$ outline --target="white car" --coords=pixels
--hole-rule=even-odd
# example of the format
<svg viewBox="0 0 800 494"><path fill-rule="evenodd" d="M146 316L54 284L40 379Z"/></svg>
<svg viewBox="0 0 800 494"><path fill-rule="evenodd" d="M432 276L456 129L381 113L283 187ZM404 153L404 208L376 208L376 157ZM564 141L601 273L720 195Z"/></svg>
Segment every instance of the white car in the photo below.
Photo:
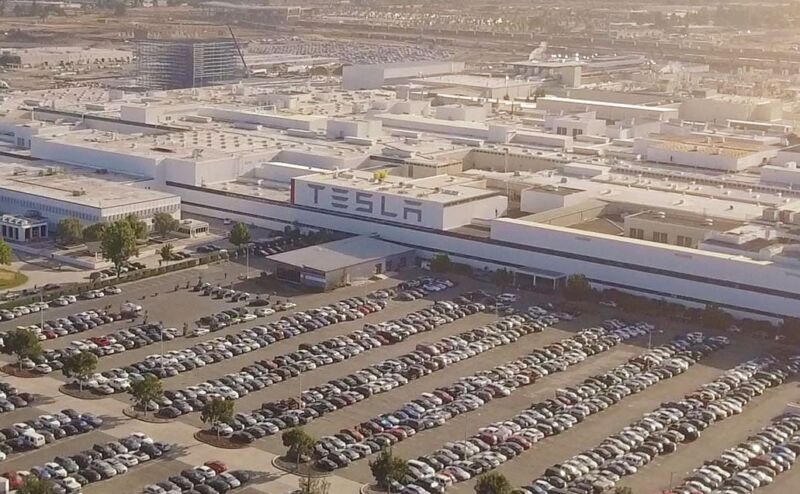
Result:
<svg viewBox="0 0 800 494"><path fill-rule="evenodd" d="M191 335L197 337L205 335L210 333L210 331L208 328L198 327L199 328L195 328L191 331Z"/></svg>
<svg viewBox="0 0 800 494"><path fill-rule="evenodd" d="M48 374L52 372L53 370L51 366L47 364L39 364L35 366L35 371L40 373L43 374Z"/></svg>
<svg viewBox="0 0 800 494"><path fill-rule="evenodd" d="M138 465L139 461L136 457L128 453L124 453L122 454L118 454L116 457L119 461L127 467L132 467Z"/></svg>
<svg viewBox="0 0 800 494"><path fill-rule="evenodd" d="M57 478L62 479L67 477L67 473L65 469L60 465L54 462L47 462L44 466L47 471L54 477Z"/></svg>
<svg viewBox="0 0 800 494"><path fill-rule="evenodd" d="M194 470L204 476L207 480L210 479L214 478L216 476L216 472L214 470L207 466L203 465L195 467L194 466Z"/></svg>

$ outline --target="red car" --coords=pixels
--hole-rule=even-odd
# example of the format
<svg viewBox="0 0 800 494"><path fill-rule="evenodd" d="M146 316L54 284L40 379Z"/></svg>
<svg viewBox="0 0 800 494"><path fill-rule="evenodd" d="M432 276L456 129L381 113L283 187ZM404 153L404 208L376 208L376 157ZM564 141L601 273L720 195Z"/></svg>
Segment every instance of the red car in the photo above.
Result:
<svg viewBox="0 0 800 494"><path fill-rule="evenodd" d="M212 469L217 474L223 473L228 470L227 465L220 461L216 460L211 460L213 461L208 461L203 464Z"/></svg>

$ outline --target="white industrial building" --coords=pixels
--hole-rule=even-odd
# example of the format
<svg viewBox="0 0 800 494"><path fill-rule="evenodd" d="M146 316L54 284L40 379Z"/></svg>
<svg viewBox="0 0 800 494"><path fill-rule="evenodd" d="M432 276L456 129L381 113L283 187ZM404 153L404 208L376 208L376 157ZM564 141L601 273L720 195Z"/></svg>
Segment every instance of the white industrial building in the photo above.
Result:
<svg viewBox="0 0 800 494"><path fill-rule="evenodd" d="M405 82L410 79L421 77L460 73L466 68L464 62L446 61L419 61L417 62L403 62L384 64L354 65L343 66L342 84L344 89L351 90L377 89L389 83Z"/></svg>
<svg viewBox="0 0 800 494"><path fill-rule="evenodd" d="M0 195L9 190L23 196L0 201L3 213L25 215L33 209L52 222L78 214L88 224L133 212L143 217L160 210L192 212L282 230L288 226L329 229L378 238L427 257L446 251L453 260L478 267L511 269L524 287L554 288L570 274L583 273L598 287L616 288L689 304L712 304L752 317L800 316L800 256L795 255L800 194L793 185L792 167L774 169L763 165L777 158L783 137L769 132L756 137L679 123L677 105L623 104L582 93L581 99L546 97L514 114L471 101L444 105L403 89L386 90L386 80L420 78L417 68L378 66L375 78L381 89L356 91L301 88L291 82L277 90L272 82L153 93L146 97L74 88L25 95L12 93L0 103L2 138L9 153L19 152L18 174L12 167L0 182ZM45 172L52 163L68 172ZM60 192L43 194L44 184ZM440 65L431 72L454 70Z"/></svg>
<svg viewBox="0 0 800 494"><path fill-rule="evenodd" d="M140 188L134 179L106 173L101 179L84 172L66 167L50 167L28 166L22 163L8 162L0 164L0 213L45 218L52 229L61 219L76 218L85 226L96 223L116 221L132 214L149 223L155 213L164 212L180 218L180 197L173 194Z"/></svg>

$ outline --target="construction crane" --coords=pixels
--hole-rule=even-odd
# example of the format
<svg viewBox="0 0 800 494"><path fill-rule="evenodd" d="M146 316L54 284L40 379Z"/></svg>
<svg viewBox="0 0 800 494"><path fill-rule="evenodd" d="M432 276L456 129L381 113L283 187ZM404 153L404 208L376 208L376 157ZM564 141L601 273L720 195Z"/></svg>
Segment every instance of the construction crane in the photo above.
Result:
<svg viewBox="0 0 800 494"><path fill-rule="evenodd" d="M249 76L249 69L245 60L245 58L238 42L233 31L231 26L227 25L231 36L244 67L246 77Z"/></svg>

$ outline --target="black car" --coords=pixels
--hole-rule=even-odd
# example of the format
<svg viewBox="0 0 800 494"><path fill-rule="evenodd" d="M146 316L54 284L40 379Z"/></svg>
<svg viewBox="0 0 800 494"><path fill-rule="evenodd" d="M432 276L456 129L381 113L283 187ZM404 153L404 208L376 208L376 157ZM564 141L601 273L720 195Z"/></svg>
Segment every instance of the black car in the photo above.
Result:
<svg viewBox="0 0 800 494"><path fill-rule="evenodd" d="M97 482L102 480L102 476L95 470L90 468L79 470L78 474L84 478L90 483Z"/></svg>
<svg viewBox="0 0 800 494"><path fill-rule="evenodd" d="M186 469L181 471L180 475L189 480L192 484L196 486L203 483L205 481L205 477L197 471L192 469Z"/></svg>

